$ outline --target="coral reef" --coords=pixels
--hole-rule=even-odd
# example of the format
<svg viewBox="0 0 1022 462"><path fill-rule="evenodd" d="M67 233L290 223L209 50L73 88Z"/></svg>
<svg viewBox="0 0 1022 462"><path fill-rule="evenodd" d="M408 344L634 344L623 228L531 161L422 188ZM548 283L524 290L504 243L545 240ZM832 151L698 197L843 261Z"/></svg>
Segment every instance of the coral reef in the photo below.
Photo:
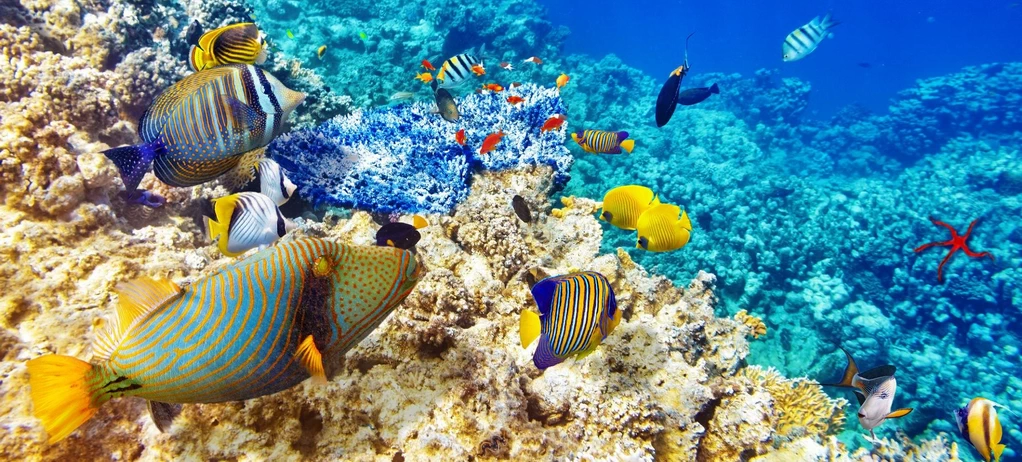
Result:
<svg viewBox="0 0 1022 462"><path fill-rule="evenodd" d="M553 180L556 186L565 183L572 159L564 147L564 131L540 132L539 128L547 118L564 110L555 90L534 85L524 85L501 93L474 94L459 100L460 118L457 123L447 122L432 112L436 110L435 104L421 102L384 108L357 111L352 114L335 118L316 128L295 131L280 137L268 147L268 153L282 165L303 196L316 203L381 212L417 212L446 213L467 196L471 172L482 169L499 170L525 165L548 165L554 168ZM479 155L478 147L486 136L501 130L505 135L494 151ZM465 146L455 142L455 132L464 128L467 140ZM525 100L516 106L505 100L510 95L522 96Z"/></svg>

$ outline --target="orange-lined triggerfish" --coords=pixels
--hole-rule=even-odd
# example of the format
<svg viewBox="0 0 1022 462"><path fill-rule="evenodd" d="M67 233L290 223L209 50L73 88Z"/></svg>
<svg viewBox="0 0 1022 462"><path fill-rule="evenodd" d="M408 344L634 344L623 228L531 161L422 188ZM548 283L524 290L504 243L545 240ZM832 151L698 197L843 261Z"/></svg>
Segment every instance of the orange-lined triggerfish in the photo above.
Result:
<svg viewBox="0 0 1022 462"><path fill-rule="evenodd" d="M533 362L537 368L544 369L559 364L572 355L581 359L592 353L620 322L622 313L618 308L613 290L608 281L602 274L595 272L581 272L542 279L531 290L540 314L527 309L522 311L520 322L520 342L524 349L539 337L539 343L533 356Z"/></svg>
<svg viewBox="0 0 1022 462"><path fill-rule="evenodd" d="M69 356L46 355L27 362L34 414L41 420L52 444L65 438L95 414L101 405L114 398L133 395L150 401L151 414L161 429L170 425L172 403L210 403L244 400L283 391L311 377L322 383L336 366L337 359L377 327L417 284L424 270L412 252L388 247L359 247L310 238L280 244L181 288L172 282L145 277L117 286L118 308L108 330L97 338L91 364Z"/></svg>
<svg viewBox="0 0 1022 462"><path fill-rule="evenodd" d="M875 441L874 429L886 420L905 416L912 412L913 408L903 408L892 411L893 400L897 389L897 383L894 375L897 369L892 365L879 366L860 373L851 355L846 350L842 349L846 356L848 363L841 381L835 384L823 384L821 385L852 388L860 405L857 415L859 422L863 428L870 431L871 436Z"/></svg>
<svg viewBox="0 0 1022 462"><path fill-rule="evenodd" d="M114 148L104 152L118 167L127 192L133 192L152 164L157 178L168 185L180 187L193 186L213 180L237 166L242 154L266 145L275 137L284 131L289 114L304 100L305 94L287 88L270 74L255 66L244 64L230 64L194 73L165 90L158 96L139 121L139 136L144 144Z"/></svg>
<svg viewBox="0 0 1022 462"><path fill-rule="evenodd" d="M992 460L999 461L1002 453L1006 446L1000 443L1002 436L1002 428L996 408L1003 406L981 397L976 397L969 402L967 406L957 409L955 413L955 420L962 435L979 453L988 462Z"/></svg>

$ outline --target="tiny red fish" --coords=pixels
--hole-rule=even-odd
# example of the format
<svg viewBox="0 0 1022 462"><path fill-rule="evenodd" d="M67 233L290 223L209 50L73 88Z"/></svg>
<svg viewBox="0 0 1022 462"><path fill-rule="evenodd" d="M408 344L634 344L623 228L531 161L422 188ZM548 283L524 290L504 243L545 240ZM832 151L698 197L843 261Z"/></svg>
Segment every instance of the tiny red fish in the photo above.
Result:
<svg viewBox="0 0 1022 462"><path fill-rule="evenodd" d="M547 119L541 128L541 132L549 131L557 129L561 127L566 120L566 116L563 114L557 114Z"/></svg>
<svg viewBox="0 0 1022 462"><path fill-rule="evenodd" d="M431 64L429 60L424 59L421 64L422 67L429 71L434 71L435 67Z"/></svg>
<svg viewBox="0 0 1022 462"><path fill-rule="evenodd" d="M519 104L525 100L522 97L518 96L512 96L507 98L507 101L513 105Z"/></svg>
<svg viewBox="0 0 1022 462"><path fill-rule="evenodd" d="M491 83L483 85L483 89L489 90L495 92L499 92L503 91L504 88L498 84L492 83Z"/></svg>
<svg viewBox="0 0 1022 462"><path fill-rule="evenodd" d="M500 65L500 67L506 70L511 71L513 70L513 66L511 63L507 62L501 62Z"/></svg>
<svg viewBox="0 0 1022 462"><path fill-rule="evenodd" d="M465 129L460 129L456 134L455 138L457 143L460 145L464 146L466 141Z"/></svg>
<svg viewBox="0 0 1022 462"><path fill-rule="evenodd" d="M522 61L525 62L530 62L534 63L538 65L543 64L543 62L540 58L533 56Z"/></svg>
<svg viewBox="0 0 1022 462"><path fill-rule="evenodd" d="M485 74L485 69L481 64L477 64L473 66L472 66L470 70L478 76L486 75Z"/></svg>
<svg viewBox="0 0 1022 462"><path fill-rule="evenodd" d="M519 87L523 84L520 82L512 82L510 85L510 87L515 88Z"/></svg>
<svg viewBox="0 0 1022 462"><path fill-rule="evenodd" d="M501 140L505 135L501 130L496 133L490 134L485 138L479 151L479 154L485 154L494 150L496 146Z"/></svg>

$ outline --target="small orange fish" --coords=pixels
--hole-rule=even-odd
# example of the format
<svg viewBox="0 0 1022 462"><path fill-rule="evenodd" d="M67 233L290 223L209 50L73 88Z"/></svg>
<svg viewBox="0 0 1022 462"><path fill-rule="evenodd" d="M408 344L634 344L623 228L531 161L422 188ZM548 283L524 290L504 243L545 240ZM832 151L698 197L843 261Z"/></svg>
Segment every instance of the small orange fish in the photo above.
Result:
<svg viewBox="0 0 1022 462"><path fill-rule="evenodd" d="M432 74L428 72L424 72L424 73L417 74L416 79L420 80L424 83L428 83L432 81L434 79L433 78Z"/></svg>
<svg viewBox="0 0 1022 462"><path fill-rule="evenodd" d="M561 74L556 80L556 82L558 90L565 85L570 81L570 77L566 74Z"/></svg>
<svg viewBox="0 0 1022 462"><path fill-rule="evenodd" d="M494 150L496 146L501 140L505 135L501 130L496 133L490 134L485 138L479 151L479 154L485 154Z"/></svg>
<svg viewBox="0 0 1022 462"><path fill-rule="evenodd" d="M543 62L540 58L533 56L524 60L523 59L523 63L527 62L531 62L536 64L538 65L543 64Z"/></svg>
<svg viewBox="0 0 1022 462"><path fill-rule="evenodd" d="M525 100L522 97L518 96L512 96L507 98L507 101L513 105L519 104Z"/></svg>
<svg viewBox="0 0 1022 462"><path fill-rule="evenodd" d="M503 91L504 88L498 84L492 83L487 84L483 85L483 89L489 90L495 92L499 92Z"/></svg>
<svg viewBox="0 0 1022 462"><path fill-rule="evenodd" d="M513 70L513 67L511 63L507 62L501 62L500 65L500 67L506 70L511 71Z"/></svg>
<svg viewBox="0 0 1022 462"><path fill-rule="evenodd" d="M429 60L428 60L423 59L421 65L422 67L429 71L435 71L435 67L431 64Z"/></svg>
<svg viewBox="0 0 1022 462"><path fill-rule="evenodd" d="M555 130L561 127L566 120L566 116L563 114L557 114L547 119L541 128L541 132Z"/></svg>
<svg viewBox="0 0 1022 462"><path fill-rule="evenodd" d="M520 82L512 82L510 85L511 88L516 88L521 86L523 84Z"/></svg>
<svg viewBox="0 0 1022 462"><path fill-rule="evenodd" d="M470 70L478 76L486 75L485 74L485 69L482 64L477 64L473 66L472 66Z"/></svg>
<svg viewBox="0 0 1022 462"><path fill-rule="evenodd" d="M456 142L460 145L464 146L466 141L465 129L461 129L456 133L455 138Z"/></svg>

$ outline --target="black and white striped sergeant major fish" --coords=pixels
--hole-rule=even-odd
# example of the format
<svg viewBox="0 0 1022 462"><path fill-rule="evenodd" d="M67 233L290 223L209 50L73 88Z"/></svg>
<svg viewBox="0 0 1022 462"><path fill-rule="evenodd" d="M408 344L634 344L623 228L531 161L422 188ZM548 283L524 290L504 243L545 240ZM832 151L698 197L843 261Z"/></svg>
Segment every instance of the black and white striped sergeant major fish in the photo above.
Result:
<svg viewBox="0 0 1022 462"><path fill-rule="evenodd" d="M105 150L104 154L116 164L128 193L134 190L152 164L156 178L169 185L179 187L193 186L213 180L237 165L241 154L266 145L285 130L287 117L304 100L305 94L287 88L278 80L261 69L248 64L230 64L194 73L165 90L157 97L139 121L139 135L144 143Z"/></svg>
<svg viewBox="0 0 1022 462"><path fill-rule="evenodd" d="M414 288L425 271L413 252L390 247L352 246L310 237L280 244L199 279L183 288L170 281L144 277L117 285L118 301L116 316L97 337L90 363L63 355L45 355L26 362L34 415L41 420L51 443L60 441L93 416L102 405L114 398L132 396L149 400L150 413L161 430L170 426L174 413L172 403L210 403L245 400L286 390L309 378L321 383L339 369L343 355L380 325Z"/></svg>
<svg viewBox="0 0 1022 462"><path fill-rule="evenodd" d="M450 58L443 63L437 74L436 79L438 86L442 88L451 88L459 86L471 77L476 76L484 75L485 71L482 61L476 57L467 53L463 53Z"/></svg>
<svg viewBox="0 0 1022 462"><path fill-rule="evenodd" d="M254 248L264 248L272 244L285 235L292 226L283 216L276 204L266 195L256 192L241 192L210 201L203 211L203 219L209 240L215 240L220 251L230 257L236 257Z"/></svg>
<svg viewBox="0 0 1022 462"><path fill-rule="evenodd" d="M783 51L783 61L788 62L796 61L805 57L816 49L823 39L834 36L828 31L840 23L834 20L829 13L822 18L817 17L805 25L797 29L788 35L785 40L782 47Z"/></svg>

